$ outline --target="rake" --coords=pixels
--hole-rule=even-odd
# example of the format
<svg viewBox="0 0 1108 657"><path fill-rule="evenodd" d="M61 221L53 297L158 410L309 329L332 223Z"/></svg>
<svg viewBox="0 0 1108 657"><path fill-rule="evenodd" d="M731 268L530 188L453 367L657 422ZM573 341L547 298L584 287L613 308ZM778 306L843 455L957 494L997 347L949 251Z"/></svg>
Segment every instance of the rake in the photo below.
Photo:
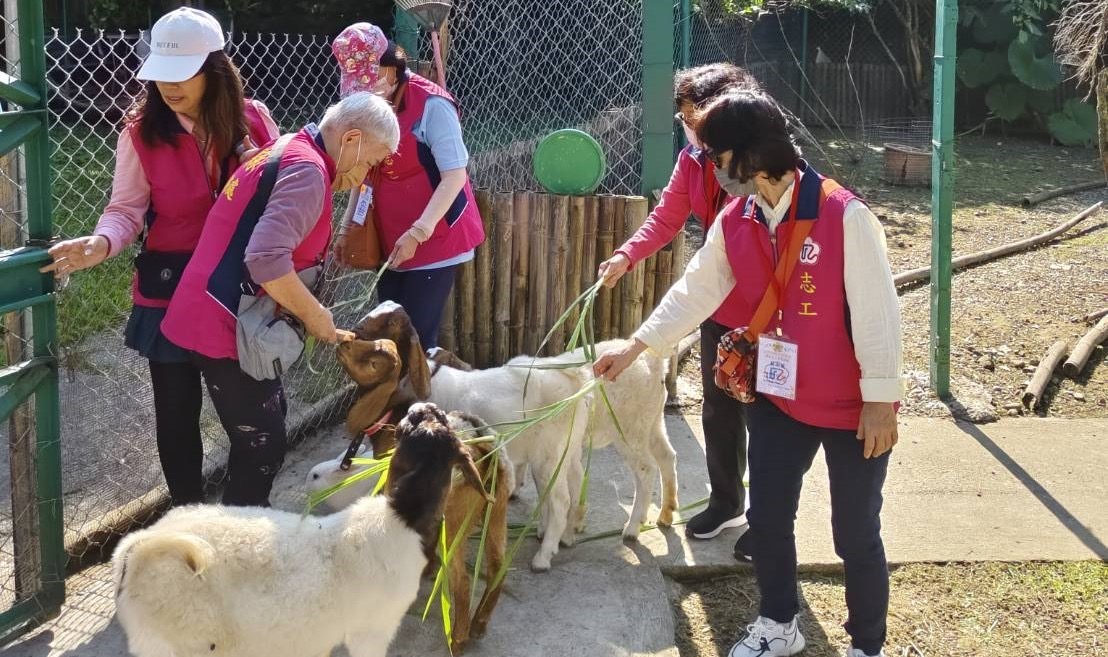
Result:
<svg viewBox="0 0 1108 657"><path fill-rule="evenodd" d="M439 31L448 18L453 5L453 0L396 0L397 7L409 14L426 30L430 33L437 81L440 86L445 88L445 69L442 57Z"/></svg>

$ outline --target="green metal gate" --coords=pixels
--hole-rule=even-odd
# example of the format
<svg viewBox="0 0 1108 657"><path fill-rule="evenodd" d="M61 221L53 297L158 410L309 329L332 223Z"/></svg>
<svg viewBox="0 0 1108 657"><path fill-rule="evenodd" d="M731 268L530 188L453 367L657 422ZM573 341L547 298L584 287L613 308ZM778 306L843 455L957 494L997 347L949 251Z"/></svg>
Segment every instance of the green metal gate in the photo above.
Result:
<svg viewBox="0 0 1108 657"><path fill-rule="evenodd" d="M42 3L37 0L5 0L3 20L4 63L0 76L0 236L0 436L6 436L7 472L0 472L0 503L0 645L57 613L64 598L64 555L62 519L58 383L56 358L56 314L53 278L38 271L49 259L45 249L52 237L48 114Z"/></svg>

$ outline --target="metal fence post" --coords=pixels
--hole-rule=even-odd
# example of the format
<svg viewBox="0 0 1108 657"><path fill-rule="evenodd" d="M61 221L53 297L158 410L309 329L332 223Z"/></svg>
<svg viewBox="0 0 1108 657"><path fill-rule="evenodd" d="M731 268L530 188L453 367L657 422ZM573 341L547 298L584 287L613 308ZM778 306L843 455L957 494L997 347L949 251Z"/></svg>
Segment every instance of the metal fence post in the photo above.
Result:
<svg viewBox="0 0 1108 657"><path fill-rule="evenodd" d="M667 182L673 165L672 94L673 85L674 15L672 4L655 0L642 0L642 156L641 183L642 194L650 199L652 190L663 188Z"/></svg>
<svg viewBox="0 0 1108 657"><path fill-rule="evenodd" d="M681 42L681 68L687 68L691 67L691 47L692 37L691 33L692 15L692 0L680 0Z"/></svg>
<svg viewBox="0 0 1108 657"><path fill-rule="evenodd" d="M405 11L397 7L394 11L394 41L407 52L410 59L414 62L419 56L419 40L421 32L418 22Z"/></svg>
<svg viewBox="0 0 1108 657"><path fill-rule="evenodd" d="M936 15L933 122L932 194L931 299L930 324L931 337L930 350L930 383L936 394L946 399L950 393L950 351L952 270L951 266L954 165L953 156L953 132L955 96L956 36L958 21L957 0L936 0Z"/></svg>

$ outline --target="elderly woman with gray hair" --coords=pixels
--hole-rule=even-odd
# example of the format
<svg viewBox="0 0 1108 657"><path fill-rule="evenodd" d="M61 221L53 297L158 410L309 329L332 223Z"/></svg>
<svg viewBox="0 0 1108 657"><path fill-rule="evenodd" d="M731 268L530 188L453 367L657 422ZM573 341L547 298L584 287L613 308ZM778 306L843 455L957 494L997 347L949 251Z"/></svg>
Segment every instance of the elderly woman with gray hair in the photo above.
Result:
<svg viewBox="0 0 1108 657"><path fill-rule="evenodd" d="M271 485L283 461L287 443L284 423L286 408L280 373L298 357L302 346L298 332L284 319L291 314L309 335L329 344L339 341L331 313L313 295L308 286L318 273L331 237L332 191L345 191L361 182L369 168L396 150L400 138L397 119L387 102L369 93L358 93L329 108L318 126L311 123L294 135L286 135L264 147L231 176L209 214L195 253L184 272L161 327L166 338L184 349L203 374L209 393L231 442L228 470L229 480L222 499L226 504L267 506ZM259 307L269 314L244 332L247 314L257 320Z"/></svg>

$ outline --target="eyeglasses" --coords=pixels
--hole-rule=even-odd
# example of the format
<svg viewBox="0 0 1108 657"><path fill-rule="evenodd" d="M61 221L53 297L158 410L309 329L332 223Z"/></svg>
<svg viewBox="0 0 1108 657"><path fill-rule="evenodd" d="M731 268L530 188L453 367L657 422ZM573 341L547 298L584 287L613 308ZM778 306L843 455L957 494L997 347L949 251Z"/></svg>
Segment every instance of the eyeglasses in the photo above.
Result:
<svg viewBox="0 0 1108 657"><path fill-rule="evenodd" d="M702 152L706 158L712 162L716 168L722 168L720 157L720 153L710 147L704 146Z"/></svg>

